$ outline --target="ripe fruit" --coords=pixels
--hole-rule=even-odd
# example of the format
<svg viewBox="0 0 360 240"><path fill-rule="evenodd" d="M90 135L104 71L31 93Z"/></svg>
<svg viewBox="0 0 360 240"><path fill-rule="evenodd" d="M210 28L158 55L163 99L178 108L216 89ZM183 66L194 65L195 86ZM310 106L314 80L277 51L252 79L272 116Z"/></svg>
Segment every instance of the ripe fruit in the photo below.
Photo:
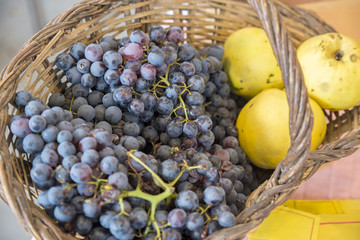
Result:
<svg viewBox="0 0 360 240"><path fill-rule="evenodd" d="M224 55L223 60L224 66L224 70L228 75L230 79L230 83L233 92L248 100L253 97L265 88L283 88L282 76L271 46L264 30L259 28L243 28L231 34L226 41L224 47Z"/></svg>
<svg viewBox="0 0 360 240"><path fill-rule="evenodd" d="M277 165L286 155L287 151L290 146L289 123L289 109L285 92L279 89L265 89L246 104L239 114L236 124L239 131L239 141L241 146L250 159L256 166L267 169L274 169ZM326 128L325 116L321 108L314 100L310 99L310 103L314 118L314 122L312 136L311 150L316 149L320 144L325 136Z"/></svg>
<svg viewBox="0 0 360 240"><path fill-rule="evenodd" d="M317 101L322 108L333 110L347 109L352 107L360 102L360 96L357 91L360 87L360 43L350 37L335 33L328 33L311 38L302 43L299 47L297 51L298 58L303 71L305 81L310 97Z"/></svg>

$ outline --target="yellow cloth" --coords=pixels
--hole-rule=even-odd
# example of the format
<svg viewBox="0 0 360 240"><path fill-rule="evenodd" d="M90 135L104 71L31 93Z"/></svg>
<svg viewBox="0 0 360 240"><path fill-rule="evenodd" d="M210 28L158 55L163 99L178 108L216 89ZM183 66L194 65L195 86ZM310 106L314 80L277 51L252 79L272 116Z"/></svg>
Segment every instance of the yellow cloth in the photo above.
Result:
<svg viewBox="0 0 360 240"><path fill-rule="evenodd" d="M304 200L290 200L275 209L270 214L259 227L248 234L248 240L340 240L360 240L360 200L326 200L322 201Z"/></svg>

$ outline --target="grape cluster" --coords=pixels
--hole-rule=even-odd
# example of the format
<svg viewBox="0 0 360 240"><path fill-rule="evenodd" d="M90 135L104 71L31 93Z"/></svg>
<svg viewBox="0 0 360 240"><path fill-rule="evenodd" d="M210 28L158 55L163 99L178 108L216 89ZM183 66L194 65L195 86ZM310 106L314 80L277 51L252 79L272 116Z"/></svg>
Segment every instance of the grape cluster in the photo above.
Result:
<svg viewBox="0 0 360 240"><path fill-rule="evenodd" d="M71 46L69 53L60 53L55 60L56 67L65 72L65 77L70 84L63 92L51 94L46 104L26 91L16 93L15 104L23 111L9 121L9 129L17 137L16 144L17 151L30 155L32 166L30 175L37 188L41 190L37 200L66 232L83 235L95 240L126 239L201 239L220 229L234 226L236 215L243 210L247 197L258 184L256 176L237 139L238 133L234 123L243 102L231 94L226 75L222 70L222 57L224 53L222 46L214 45L197 51L191 44L182 43L183 33L181 28L174 26L166 30L160 26L153 26L148 35L138 29L128 36L117 40L110 36L105 36L97 43L85 44L78 42Z"/></svg>

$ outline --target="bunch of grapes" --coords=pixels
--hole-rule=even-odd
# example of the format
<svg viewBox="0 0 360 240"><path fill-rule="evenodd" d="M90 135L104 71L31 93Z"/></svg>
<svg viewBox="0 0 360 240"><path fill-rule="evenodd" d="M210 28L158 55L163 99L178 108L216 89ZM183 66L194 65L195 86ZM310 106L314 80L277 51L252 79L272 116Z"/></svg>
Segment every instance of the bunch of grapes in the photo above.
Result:
<svg viewBox="0 0 360 240"><path fill-rule="evenodd" d="M243 102L231 94L226 75L222 70L223 48L217 44L197 51L191 44L183 43L183 30L175 25L167 30L160 26L153 26L148 35L138 29L118 41L112 36L104 36L99 43L84 44L79 42L72 45L69 53L60 53L55 60L55 65L64 72L69 85L63 92L51 94L46 104L26 91L18 92L14 101L23 113L13 117L9 123L10 130L17 138L15 145L18 151L30 155L32 166L30 176L39 190L38 203L67 232L88 237L93 240L128 239L202 239L220 229L235 226L235 216L243 210L247 197L258 184L256 176L237 139L238 133L234 124Z"/></svg>

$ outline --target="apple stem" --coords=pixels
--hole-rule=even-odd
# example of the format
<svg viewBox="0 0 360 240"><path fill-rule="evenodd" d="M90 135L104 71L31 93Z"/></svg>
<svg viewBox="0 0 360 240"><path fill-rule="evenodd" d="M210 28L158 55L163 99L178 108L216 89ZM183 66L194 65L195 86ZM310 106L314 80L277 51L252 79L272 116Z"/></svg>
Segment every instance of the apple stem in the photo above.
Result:
<svg viewBox="0 0 360 240"><path fill-rule="evenodd" d="M343 51L339 50L336 50L335 55L335 59L338 61L340 61L342 58L344 54Z"/></svg>

